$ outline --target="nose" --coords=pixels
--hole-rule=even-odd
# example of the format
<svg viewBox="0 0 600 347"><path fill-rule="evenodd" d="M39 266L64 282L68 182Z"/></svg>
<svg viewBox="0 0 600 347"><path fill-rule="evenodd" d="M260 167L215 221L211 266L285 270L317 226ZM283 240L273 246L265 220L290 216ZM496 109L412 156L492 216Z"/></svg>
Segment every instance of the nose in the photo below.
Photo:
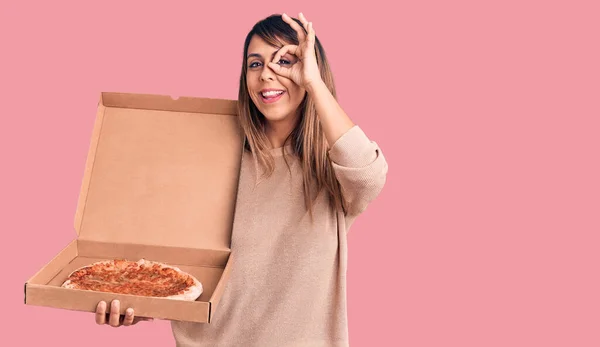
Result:
<svg viewBox="0 0 600 347"><path fill-rule="evenodd" d="M275 78L275 74L273 70L269 67L266 65L264 65L264 68L263 68L260 76L262 81L270 80L274 80Z"/></svg>

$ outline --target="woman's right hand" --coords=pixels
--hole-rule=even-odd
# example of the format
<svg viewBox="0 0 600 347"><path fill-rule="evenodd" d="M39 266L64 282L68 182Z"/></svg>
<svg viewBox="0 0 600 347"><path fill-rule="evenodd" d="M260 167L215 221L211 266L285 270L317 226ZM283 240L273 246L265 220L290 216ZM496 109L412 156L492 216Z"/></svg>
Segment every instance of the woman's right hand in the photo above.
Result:
<svg viewBox="0 0 600 347"><path fill-rule="evenodd" d="M107 305L105 301L99 302L96 309L95 320L98 325L102 325L107 324L113 327L126 326L133 325L141 321L152 321L154 318L138 317L134 317L134 311L132 308L128 308L125 313L125 315L120 315L120 302L117 300L112 300L110 310L107 314Z"/></svg>

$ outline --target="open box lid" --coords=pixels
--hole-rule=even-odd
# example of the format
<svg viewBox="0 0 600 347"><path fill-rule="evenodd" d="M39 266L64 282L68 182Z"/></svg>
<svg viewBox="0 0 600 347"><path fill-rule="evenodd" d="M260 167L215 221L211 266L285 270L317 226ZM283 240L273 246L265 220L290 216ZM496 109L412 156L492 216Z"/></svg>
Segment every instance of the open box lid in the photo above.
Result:
<svg viewBox="0 0 600 347"><path fill-rule="evenodd" d="M100 99L75 218L75 228L80 239L104 242L225 250L229 250L243 143L243 135L237 118L237 100L184 97L175 99L168 96L103 92Z"/></svg>

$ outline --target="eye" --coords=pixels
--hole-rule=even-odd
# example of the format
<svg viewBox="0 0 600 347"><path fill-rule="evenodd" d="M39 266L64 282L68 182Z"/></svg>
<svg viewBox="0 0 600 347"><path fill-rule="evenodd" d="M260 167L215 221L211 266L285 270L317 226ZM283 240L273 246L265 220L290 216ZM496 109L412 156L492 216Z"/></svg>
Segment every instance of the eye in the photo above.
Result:
<svg viewBox="0 0 600 347"><path fill-rule="evenodd" d="M289 60L285 59L280 59L278 63L278 64L283 65L288 65L292 63ZM255 61L248 66L249 68L253 68L257 67L262 63Z"/></svg>

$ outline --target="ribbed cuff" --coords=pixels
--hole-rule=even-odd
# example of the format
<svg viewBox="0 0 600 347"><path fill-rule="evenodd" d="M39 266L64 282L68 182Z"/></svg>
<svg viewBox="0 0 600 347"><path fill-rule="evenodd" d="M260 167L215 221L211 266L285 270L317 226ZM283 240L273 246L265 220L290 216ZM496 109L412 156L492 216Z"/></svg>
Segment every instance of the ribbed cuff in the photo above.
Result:
<svg viewBox="0 0 600 347"><path fill-rule="evenodd" d="M373 162L377 157L376 144L370 140L358 125L354 125L335 142L329 152L330 159L335 163L341 166L358 168L367 166Z"/></svg>

